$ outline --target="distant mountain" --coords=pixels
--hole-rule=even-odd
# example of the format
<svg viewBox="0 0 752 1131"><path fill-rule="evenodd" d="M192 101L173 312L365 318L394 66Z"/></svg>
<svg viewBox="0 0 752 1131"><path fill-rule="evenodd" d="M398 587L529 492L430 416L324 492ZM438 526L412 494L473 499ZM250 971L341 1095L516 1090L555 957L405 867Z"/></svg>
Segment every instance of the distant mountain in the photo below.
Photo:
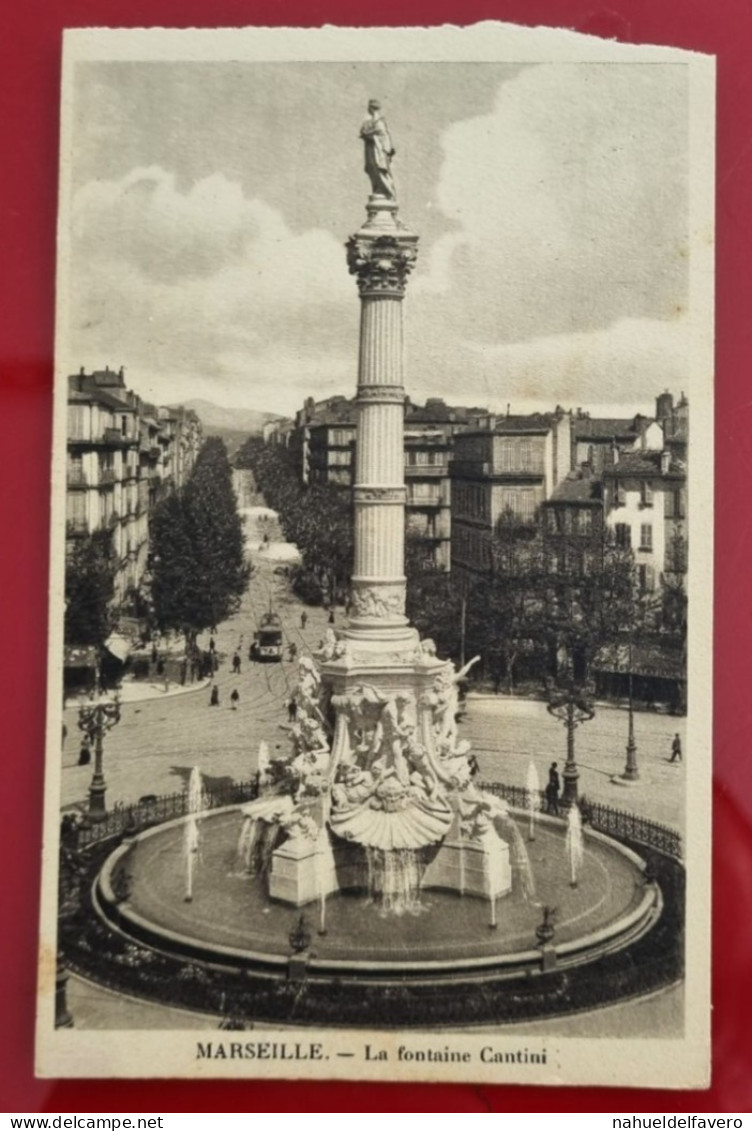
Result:
<svg viewBox="0 0 752 1131"><path fill-rule="evenodd" d="M194 399L184 402L184 407L193 410L200 419L205 433L222 433L226 432L260 434L265 424L270 421L280 419L280 414L239 408L225 408L202 399Z"/></svg>

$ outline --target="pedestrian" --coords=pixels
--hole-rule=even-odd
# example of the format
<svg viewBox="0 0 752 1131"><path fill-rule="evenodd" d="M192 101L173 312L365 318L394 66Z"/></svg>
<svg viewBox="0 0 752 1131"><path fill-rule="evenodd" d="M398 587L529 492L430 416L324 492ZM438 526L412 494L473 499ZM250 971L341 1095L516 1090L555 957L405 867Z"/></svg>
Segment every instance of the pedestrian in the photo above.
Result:
<svg viewBox="0 0 752 1131"><path fill-rule="evenodd" d="M297 645L293 642L291 642L288 648L288 656L290 661L294 662L297 656Z"/></svg>
<svg viewBox="0 0 752 1131"><path fill-rule="evenodd" d="M151 653L151 663L156 664L158 660L158 653L156 643L153 643Z"/></svg>
<svg viewBox="0 0 752 1131"><path fill-rule="evenodd" d="M476 755L472 753L468 757L468 764L471 778L475 778L478 774L480 770Z"/></svg>
<svg viewBox="0 0 752 1131"><path fill-rule="evenodd" d="M545 791L547 812L552 815L559 815L559 808L560 778L557 766L557 762L553 762L550 767L548 783Z"/></svg>
<svg viewBox="0 0 752 1131"><path fill-rule="evenodd" d="M239 693L237 688L235 688L232 693L230 697L231 703L231 709L236 711L239 700Z"/></svg>
<svg viewBox="0 0 752 1131"><path fill-rule="evenodd" d="M78 765L88 765L91 760L91 756L90 741L87 735L83 737L79 753Z"/></svg>
<svg viewBox="0 0 752 1131"><path fill-rule="evenodd" d="M215 650L216 644L215 646L215 641L213 636L210 636L209 645L209 651L213 653Z"/></svg>
<svg viewBox="0 0 752 1131"><path fill-rule="evenodd" d="M288 703L288 721L293 724L296 720L297 712L297 703L295 697L292 697Z"/></svg>
<svg viewBox="0 0 752 1131"><path fill-rule="evenodd" d="M301 630L305 630L307 622L307 614L305 610L301 614Z"/></svg>
<svg viewBox="0 0 752 1131"><path fill-rule="evenodd" d="M669 762L682 761L682 747L679 733L676 733L672 742L671 749L673 751Z"/></svg>
<svg viewBox="0 0 752 1131"><path fill-rule="evenodd" d="M330 610L328 620L329 625L335 625L335 612L333 606Z"/></svg>
<svg viewBox="0 0 752 1131"><path fill-rule="evenodd" d="M184 686L187 680L187 676L188 668L187 659L184 659L181 665L180 674L180 683Z"/></svg>
<svg viewBox="0 0 752 1131"><path fill-rule="evenodd" d="M216 684L214 684L211 689L210 704L208 705L215 706L219 706L219 690Z"/></svg>
<svg viewBox="0 0 752 1131"><path fill-rule="evenodd" d="M233 674L240 674L241 670L241 660L240 655L237 650L235 651L232 662Z"/></svg>

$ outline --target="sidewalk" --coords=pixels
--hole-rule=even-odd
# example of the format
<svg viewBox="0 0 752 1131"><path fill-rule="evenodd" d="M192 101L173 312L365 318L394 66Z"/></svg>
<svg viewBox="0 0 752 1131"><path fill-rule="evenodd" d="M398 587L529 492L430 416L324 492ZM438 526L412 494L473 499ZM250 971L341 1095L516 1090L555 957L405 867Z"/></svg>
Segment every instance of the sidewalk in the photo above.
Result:
<svg viewBox="0 0 752 1131"><path fill-rule="evenodd" d="M121 703L134 703L154 699L165 699L205 689L211 684L211 679L207 678L182 685L171 681L158 683L144 680L125 679L116 691ZM74 710L90 702L87 696L83 695L75 697L67 698L64 705L64 710Z"/></svg>
<svg viewBox="0 0 752 1131"><path fill-rule="evenodd" d="M584 1013L485 1027L468 1027L454 1032L508 1032L520 1036L555 1036L599 1038L641 1036L648 1032L654 1037L675 1037L680 1035L683 1015L683 986L675 986L645 998L619 1003ZM219 1030L219 1017L150 1002L118 993L71 973L68 980L67 1002L77 1030ZM297 1026L258 1021L253 1023L254 1029L289 1029Z"/></svg>

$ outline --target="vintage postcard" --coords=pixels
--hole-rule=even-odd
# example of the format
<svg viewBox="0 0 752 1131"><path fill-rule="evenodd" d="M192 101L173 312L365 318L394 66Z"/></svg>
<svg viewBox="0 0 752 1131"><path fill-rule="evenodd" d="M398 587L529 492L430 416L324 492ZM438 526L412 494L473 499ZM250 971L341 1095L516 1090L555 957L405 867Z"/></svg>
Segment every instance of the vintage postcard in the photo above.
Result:
<svg viewBox="0 0 752 1131"><path fill-rule="evenodd" d="M36 1071L45 1076L286 1077L705 1087L709 1071L714 64L711 58L664 48L626 46L560 31L486 24L464 29L76 30L64 36L46 802Z"/></svg>

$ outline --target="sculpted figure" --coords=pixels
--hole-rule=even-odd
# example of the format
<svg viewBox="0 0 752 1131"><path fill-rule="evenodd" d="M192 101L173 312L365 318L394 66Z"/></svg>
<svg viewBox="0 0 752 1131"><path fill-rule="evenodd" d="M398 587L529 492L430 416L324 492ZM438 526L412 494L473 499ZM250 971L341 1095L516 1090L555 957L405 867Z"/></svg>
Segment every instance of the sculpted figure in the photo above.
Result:
<svg viewBox="0 0 752 1131"><path fill-rule="evenodd" d="M373 194L383 196L391 200L397 199L391 171L391 159L395 153L387 126L381 112L380 102L372 99L368 105L368 115L361 125L360 134L365 146L365 170L371 181Z"/></svg>
<svg viewBox="0 0 752 1131"><path fill-rule="evenodd" d="M406 716L406 709L414 698L408 693L398 693L395 697L387 700L384 704L373 737L371 748L373 758L372 767L378 760L382 765L382 772L393 771L402 785L406 787L409 783L409 769L404 755L415 728Z"/></svg>
<svg viewBox="0 0 752 1131"><path fill-rule="evenodd" d="M333 659L336 653L337 645L337 638L333 629L329 626L326 630L325 637L319 649L314 654L320 659L325 662Z"/></svg>
<svg viewBox="0 0 752 1131"><path fill-rule="evenodd" d="M458 683L464 678L475 663L481 658L477 655L458 671L454 671L453 666L449 665L435 677L432 690L428 698L429 703L433 710L434 726L438 744L448 744L453 746L457 736L457 725L456 718L459 707Z"/></svg>
<svg viewBox="0 0 752 1131"><path fill-rule="evenodd" d="M297 692L298 710L306 714L320 715L319 702L321 683L320 676L313 660L303 655L298 662L298 687Z"/></svg>

